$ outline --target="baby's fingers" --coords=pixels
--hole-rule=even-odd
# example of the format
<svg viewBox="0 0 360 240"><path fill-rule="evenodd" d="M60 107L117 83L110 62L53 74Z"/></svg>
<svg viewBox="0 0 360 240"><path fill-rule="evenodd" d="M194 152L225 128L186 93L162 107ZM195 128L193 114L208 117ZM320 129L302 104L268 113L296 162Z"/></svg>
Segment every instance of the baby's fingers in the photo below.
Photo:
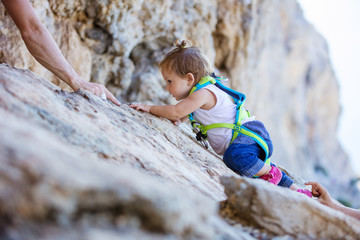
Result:
<svg viewBox="0 0 360 240"><path fill-rule="evenodd" d="M137 109L139 106L139 104L130 104L129 107L134 109L137 110L139 109Z"/></svg>
<svg viewBox="0 0 360 240"><path fill-rule="evenodd" d="M175 120L177 121L173 121L173 123L175 126L179 126L181 122L181 120L179 119Z"/></svg>
<svg viewBox="0 0 360 240"><path fill-rule="evenodd" d="M141 110L143 110L143 106L140 104L131 104L130 107L138 111Z"/></svg>

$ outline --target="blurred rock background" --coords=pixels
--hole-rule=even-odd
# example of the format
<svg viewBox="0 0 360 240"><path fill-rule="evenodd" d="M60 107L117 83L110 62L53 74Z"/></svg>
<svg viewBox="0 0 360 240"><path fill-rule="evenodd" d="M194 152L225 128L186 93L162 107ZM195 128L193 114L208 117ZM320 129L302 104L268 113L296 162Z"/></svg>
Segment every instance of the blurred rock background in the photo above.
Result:
<svg viewBox="0 0 360 240"><path fill-rule="evenodd" d="M229 215L224 214L226 221L216 215L218 202L226 199L220 179L224 175L234 176L214 153L206 151L193 140L190 128L185 123L176 129L167 121L133 111L126 106L126 102L176 103L164 89L164 83L157 69L157 65L176 39L188 39L203 49L220 73L230 79L229 86L248 95L246 107L260 120L266 124L272 137L275 149L272 161L305 180L317 180L327 186L334 197L354 207L359 207L359 193L355 186L356 179L346 154L336 138L340 111L338 83L330 64L326 42L304 18L296 0L269 0L151 1L107 1L103 0L81 1L42 0L31 1L39 17L50 31L66 57L84 79L104 84L124 103L119 109L86 92L68 93L69 88L36 62L27 50L17 29L0 3L0 62L21 69L28 69L36 74L1 65L0 72L1 100L1 195L2 233L9 239L25 239L28 232L36 239L76 239L80 235L86 239L114 239L121 233L123 237L146 239L251 239L264 232L266 238L276 235L293 237L335 238L350 231L349 236L356 236L355 225L341 215L338 234L322 235L306 227L300 230L294 225L285 230L271 231L257 219L235 224ZM319 224L338 218L337 214L312 202L314 210L302 214L325 212L327 217L315 221ZM300 209L310 207L302 202L310 200L295 196L288 200ZM240 178L248 188L261 189L261 185ZM251 200L255 191L250 194L234 194ZM273 214L282 223L289 219ZM235 206L233 197L227 207ZM20 234L18 226L26 226ZM46 226L46 232L40 231L42 225ZM239 231L245 235L237 238ZM42 80L46 79L60 87ZM298 217L299 224L305 223Z"/></svg>

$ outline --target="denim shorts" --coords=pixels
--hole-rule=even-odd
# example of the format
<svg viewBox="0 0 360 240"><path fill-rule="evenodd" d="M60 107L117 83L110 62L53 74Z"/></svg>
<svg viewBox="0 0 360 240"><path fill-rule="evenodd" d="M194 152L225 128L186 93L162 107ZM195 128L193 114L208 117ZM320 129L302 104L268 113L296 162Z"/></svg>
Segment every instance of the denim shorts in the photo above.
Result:
<svg viewBox="0 0 360 240"><path fill-rule="evenodd" d="M265 159L266 155L263 149L253 140L249 137L245 135L240 134L227 149L224 154L223 159L224 162L228 167L241 176L252 177L257 174L261 168L265 165ZM244 124L244 126L251 130L255 132L263 138L268 145L269 153L268 158L272 155L273 150L273 146L269 135L264 126L261 122L257 121L252 121ZM293 184L293 180L282 171L283 176L278 186L289 187Z"/></svg>

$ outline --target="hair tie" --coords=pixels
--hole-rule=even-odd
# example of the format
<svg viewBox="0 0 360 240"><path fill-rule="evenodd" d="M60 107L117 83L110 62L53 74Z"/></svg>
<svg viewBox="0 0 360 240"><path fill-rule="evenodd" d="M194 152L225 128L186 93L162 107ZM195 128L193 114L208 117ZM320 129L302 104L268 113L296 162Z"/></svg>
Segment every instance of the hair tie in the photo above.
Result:
<svg viewBox="0 0 360 240"><path fill-rule="evenodd" d="M192 45L190 41L186 40L176 40L174 44L175 47L180 48L187 48L192 46L190 45Z"/></svg>

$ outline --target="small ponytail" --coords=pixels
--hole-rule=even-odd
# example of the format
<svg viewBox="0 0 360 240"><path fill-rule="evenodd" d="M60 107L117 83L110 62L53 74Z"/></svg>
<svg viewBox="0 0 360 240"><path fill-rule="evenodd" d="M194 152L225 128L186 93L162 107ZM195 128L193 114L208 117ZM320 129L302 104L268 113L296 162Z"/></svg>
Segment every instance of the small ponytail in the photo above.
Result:
<svg viewBox="0 0 360 240"><path fill-rule="evenodd" d="M174 46L177 48L188 48L192 46L192 43L190 41L186 40L179 40L179 39L175 41Z"/></svg>
<svg viewBox="0 0 360 240"><path fill-rule="evenodd" d="M211 75L210 74L214 71L208 59L197 46L192 46L192 43L188 40L176 40L174 44L175 48L171 50L166 54L162 60L159 65L159 69L162 71L174 72L181 77L185 77L187 73L192 73L195 77L196 83L200 81L202 77Z"/></svg>

